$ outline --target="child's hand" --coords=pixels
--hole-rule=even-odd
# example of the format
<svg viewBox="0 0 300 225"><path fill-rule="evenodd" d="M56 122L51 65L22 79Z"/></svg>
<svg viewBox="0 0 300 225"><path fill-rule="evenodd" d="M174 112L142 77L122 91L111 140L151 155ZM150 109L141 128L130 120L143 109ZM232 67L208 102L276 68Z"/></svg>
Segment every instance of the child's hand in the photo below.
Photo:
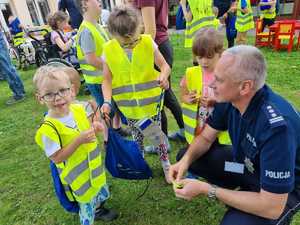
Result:
<svg viewBox="0 0 300 225"><path fill-rule="evenodd" d="M105 122L108 124L110 123L110 115L109 117L111 110L111 105L110 105L106 103L104 103L101 108L100 110L102 115L101 115Z"/></svg>
<svg viewBox="0 0 300 225"><path fill-rule="evenodd" d="M103 123L102 123L99 121L94 121L92 124L92 125L94 129L94 131L96 134L103 131L104 130L104 126Z"/></svg>
<svg viewBox="0 0 300 225"><path fill-rule="evenodd" d="M215 104L215 100L212 98L208 98L210 97L203 96L200 100L200 104L205 107L210 107L214 105Z"/></svg>
<svg viewBox="0 0 300 225"><path fill-rule="evenodd" d="M91 143L95 141L96 139L94 128L91 128L91 129L83 131L84 132L81 132L78 138L78 140L80 144Z"/></svg>
<svg viewBox="0 0 300 225"><path fill-rule="evenodd" d="M162 89L167 90L169 89L169 82L167 77L162 74L160 74L160 76L158 78L159 85Z"/></svg>
<svg viewBox="0 0 300 225"><path fill-rule="evenodd" d="M188 92L190 93L186 95L184 95L183 100L185 103L192 104L196 103L199 99L198 96L197 91L193 90L195 91Z"/></svg>

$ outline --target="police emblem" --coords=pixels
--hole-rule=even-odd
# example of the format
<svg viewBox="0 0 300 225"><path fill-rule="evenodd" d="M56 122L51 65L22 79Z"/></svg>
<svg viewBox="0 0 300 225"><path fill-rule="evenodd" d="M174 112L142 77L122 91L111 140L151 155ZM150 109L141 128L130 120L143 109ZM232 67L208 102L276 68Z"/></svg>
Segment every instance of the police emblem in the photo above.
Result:
<svg viewBox="0 0 300 225"><path fill-rule="evenodd" d="M247 157L246 156L244 162L246 167L250 173L254 173L254 166L250 159Z"/></svg>

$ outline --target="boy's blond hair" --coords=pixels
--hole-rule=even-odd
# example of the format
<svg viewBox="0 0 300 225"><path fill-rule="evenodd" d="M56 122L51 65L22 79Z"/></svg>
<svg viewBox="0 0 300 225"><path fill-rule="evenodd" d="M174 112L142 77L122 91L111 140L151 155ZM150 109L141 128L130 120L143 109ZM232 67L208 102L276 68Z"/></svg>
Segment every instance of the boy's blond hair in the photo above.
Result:
<svg viewBox="0 0 300 225"><path fill-rule="evenodd" d="M46 66L41 66L36 72L33 78L33 83L37 93L42 82L43 82L46 80L58 80L61 78L62 78L71 85L71 82L69 76L60 68L62 67Z"/></svg>
<svg viewBox="0 0 300 225"><path fill-rule="evenodd" d="M80 76L77 70L72 67L62 67L62 71L67 74L69 78L71 83L73 86L75 91L75 95L78 95L80 88L81 85Z"/></svg>

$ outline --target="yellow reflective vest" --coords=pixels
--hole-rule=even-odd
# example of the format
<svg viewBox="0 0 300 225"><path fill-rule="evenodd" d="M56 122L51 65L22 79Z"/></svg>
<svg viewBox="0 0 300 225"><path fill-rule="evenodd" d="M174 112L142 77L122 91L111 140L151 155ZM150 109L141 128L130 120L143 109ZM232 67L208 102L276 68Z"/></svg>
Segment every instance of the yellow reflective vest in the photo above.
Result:
<svg viewBox="0 0 300 225"><path fill-rule="evenodd" d="M92 200L100 190L103 185L106 184L106 177L104 168L102 164L101 153L97 141L94 142L80 145L68 159L64 162L56 164L59 173L60 179L64 187L66 195L70 201L76 201L84 203ZM67 127L58 120L47 116L44 117L44 122L38 130L35 137L37 144L43 149L45 148L41 137L45 136L58 144L60 144L58 133L61 139L62 147L67 146L77 138L82 131L90 129L90 123L87 118L85 111L82 105L76 104L71 104L70 108L77 126L75 129ZM55 126L57 133L53 127L47 123L48 121Z"/></svg>
<svg viewBox="0 0 300 225"><path fill-rule="evenodd" d="M108 42L109 38L106 32L98 23L96 27L95 25L87 21L83 21L79 28L78 35L77 33L76 45L78 61L79 61L82 72L85 79L86 83L91 84L101 84L103 79L103 71L87 63L85 56L79 44L79 40L80 34L83 30L84 29L88 29L91 33L94 40L94 42L96 49L95 53L97 57L101 57L103 50L103 45L107 40Z"/></svg>
<svg viewBox="0 0 300 225"><path fill-rule="evenodd" d="M26 38L24 37L25 33L24 32L20 32L16 34L13 36L13 45L16 47L26 42Z"/></svg>
<svg viewBox="0 0 300 225"><path fill-rule="evenodd" d="M265 9L261 10L263 9L260 10L262 15L261 14L261 18L272 19L274 19L276 16L276 7L274 6L273 8L273 6L269 9Z"/></svg>
<svg viewBox="0 0 300 225"><path fill-rule="evenodd" d="M188 22L187 22L186 26L185 35L185 47L188 48L192 47L193 39L200 28L207 27L216 27L216 19L214 13L213 15L212 7L213 5L212 0L188 0L189 6L193 17L192 21Z"/></svg>
<svg viewBox="0 0 300 225"><path fill-rule="evenodd" d="M241 10L241 1L243 0L239 0L237 10L237 17L235 25L238 32L245 32L254 28L254 23L252 9L250 0L246 0L247 4L248 13L244 14Z"/></svg>
<svg viewBox="0 0 300 225"><path fill-rule="evenodd" d="M112 96L118 107L127 118L134 119L140 119L156 115L156 108L160 99L161 89L158 84L157 79L160 73L154 69L154 52L153 41L150 35L141 35L138 43L132 50L132 58L130 60L125 52L116 39L110 41L104 45L104 53L106 62L109 67L112 74Z"/></svg>
<svg viewBox="0 0 300 225"><path fill-rule="evenodd" d="M190 144L193 140L195 136L195 132L198 125L199 102L192 104L182 103L182 108L183 118L185 129L185 137L188 143ZM186 73L186 80L187 88L189 92L196 91L197 96L201 97L202 93L203 85L202 77L203 79L202 70L200 66L193 66L195 67L191 67L187 68ZM218 136L218 140L220 144L231 144L230 138L228 132L220 132Z"/></svg>

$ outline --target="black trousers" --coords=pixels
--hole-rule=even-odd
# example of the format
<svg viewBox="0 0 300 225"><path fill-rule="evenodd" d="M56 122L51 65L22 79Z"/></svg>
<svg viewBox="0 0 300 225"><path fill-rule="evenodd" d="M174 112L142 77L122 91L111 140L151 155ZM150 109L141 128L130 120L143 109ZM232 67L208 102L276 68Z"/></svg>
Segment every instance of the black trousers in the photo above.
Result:
<svg viewBox="0 0 300 225"><path fill-rule="evenodd" d="M191 164L189 171L197 175L206 179L210 183L218 185L218 186L230 189L234 189L238 187L243 191L248 191L259 192L260 186L259 172L257 171L252 174L246 168L244 174L233 173L224 171L225 161L232 161L232 150L231 146L221 145L217 143L214 143L209 151ZM289 193L288 200L284 211L278 220L274 220L268 219L247 213L231 207L229 207L219 225L286 225L290 224L292 217L300 208L300 190L295 189L293 192ZM187 150L182 148L177 155L177 161L181 159Z"/></svg>
<svg viewBox="0 0 300 225"><path fill-rule="evenodd" d="M179 128L184 128L184 124L182 116L182 110L180 105L171 87L171 80L169 76L169 81L170 85L169 89L165 91L164 100L164 106L165 106L170 110L174 117L177 123ZM158 47L164 58L170 67L172 68L173 60L173 49L169 40L166 40L158 46ZM162 130L167 136L168 134L168 126L167 117L165 112L163 109L161 116L161 122Z"/></svg>

